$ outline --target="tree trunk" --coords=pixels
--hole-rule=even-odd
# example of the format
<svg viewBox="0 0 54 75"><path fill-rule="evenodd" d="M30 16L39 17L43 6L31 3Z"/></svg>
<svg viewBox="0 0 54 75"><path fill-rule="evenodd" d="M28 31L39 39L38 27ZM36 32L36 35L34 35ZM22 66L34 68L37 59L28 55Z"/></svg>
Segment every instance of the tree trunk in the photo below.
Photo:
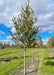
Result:
<svg viewBox="0 0 54 75"><path fill-rule="evenodd" d="M26 75L26 47L24 47L24 75Z"/></svg>
<svg viewBox="0 0 54 75"><path fill-rule="evenodd" d="M32 63L34 66L34 58L33 47L32 50Z"/></svg>

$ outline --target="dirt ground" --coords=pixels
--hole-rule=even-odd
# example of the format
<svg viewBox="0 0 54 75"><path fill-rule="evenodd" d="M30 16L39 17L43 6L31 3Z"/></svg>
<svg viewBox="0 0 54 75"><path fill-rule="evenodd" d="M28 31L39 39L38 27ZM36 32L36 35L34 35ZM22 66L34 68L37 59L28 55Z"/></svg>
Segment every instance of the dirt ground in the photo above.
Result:
<svg viewBox="0 0 54 75"><path fill-rule="evenodd" d="M26 62L30 64L28 66L27 64L26 71L26 75L38 75L39 73L38 74L39 69L40 57L43 50L42 50L36 55L34 55L34 63L32 63L32 59L28 62ZM23 73L24 69L22 69L17 73L14 75L24 75L24 71Z"/></svg>

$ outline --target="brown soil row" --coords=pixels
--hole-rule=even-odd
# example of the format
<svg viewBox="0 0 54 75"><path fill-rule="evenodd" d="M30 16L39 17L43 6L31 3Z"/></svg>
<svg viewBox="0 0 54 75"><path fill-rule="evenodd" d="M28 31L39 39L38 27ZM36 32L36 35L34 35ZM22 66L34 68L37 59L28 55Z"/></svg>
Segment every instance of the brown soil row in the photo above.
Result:
<svg viewBox="0 0 54 75"><path fill-rule="evenodd" d="M28 62L26 62L30 64L26 66L26 75L38 75L39 67L40 60L40 56L43 50L41 50L38 54L34 56L34 64L32 64L32 59ZM14 75L25 75L23 74L24 70L23 68L21 69L20 70L20 71Z"/></svg>

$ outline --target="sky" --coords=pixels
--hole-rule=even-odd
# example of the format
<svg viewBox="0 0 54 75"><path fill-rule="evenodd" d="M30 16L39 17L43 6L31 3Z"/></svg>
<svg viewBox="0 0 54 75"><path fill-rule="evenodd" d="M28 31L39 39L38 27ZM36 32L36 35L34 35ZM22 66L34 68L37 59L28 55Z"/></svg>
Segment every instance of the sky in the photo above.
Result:
<svg viewBox="0 0 54 75"><path fill-rule="evenodd" d="M54 0L30 0L30 6L33 8L34 12L34 16L37 17L38 20L36 24L34 25L36 26L40 26L41 30L42 29L38 34L39 35L41 35L42 39L44 44L46 44L48 39L52 36L54 36ZM25 7L25 2L26 4L28 0L0 0L0 41L2 42L6 42L4 41L8 42L8 41L12 43L13 43L10 38L12 37L9 35L8 29L10 29L14 34L15 32L15 28L13 26L12 19L13 17L17 17L20 13L21 12L21 8L22 6Z"/></svg>

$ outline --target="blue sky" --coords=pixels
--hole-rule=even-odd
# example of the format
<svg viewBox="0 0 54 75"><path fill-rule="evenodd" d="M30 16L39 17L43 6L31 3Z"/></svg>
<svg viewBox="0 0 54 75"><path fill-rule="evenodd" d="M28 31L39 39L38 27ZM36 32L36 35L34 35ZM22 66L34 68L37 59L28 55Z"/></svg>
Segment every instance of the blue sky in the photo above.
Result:
<svg viewBox="0 0 54 75"><path fill-rule="evenodd" d="M35 26L40 26L41 29L42 27L42 30L37 34L40 35L42 36L43 43L46 44L48 39L51 37L49 36L54 36L54 0L30 0L30 6L33 8L34 12L35 15L33 16L37 17L38 20ZM8 29L10 29L14 34L15 30L13 26L12 19L14 15L16 18L19 13L20 15L21 8L22 6L25 7L25 3L28 1L26 0L21 1L23 0L0 0L0 41L4 42L4 41L8 42L9 40L11 42L10 36L11 37L9 34Z"/></svg>

